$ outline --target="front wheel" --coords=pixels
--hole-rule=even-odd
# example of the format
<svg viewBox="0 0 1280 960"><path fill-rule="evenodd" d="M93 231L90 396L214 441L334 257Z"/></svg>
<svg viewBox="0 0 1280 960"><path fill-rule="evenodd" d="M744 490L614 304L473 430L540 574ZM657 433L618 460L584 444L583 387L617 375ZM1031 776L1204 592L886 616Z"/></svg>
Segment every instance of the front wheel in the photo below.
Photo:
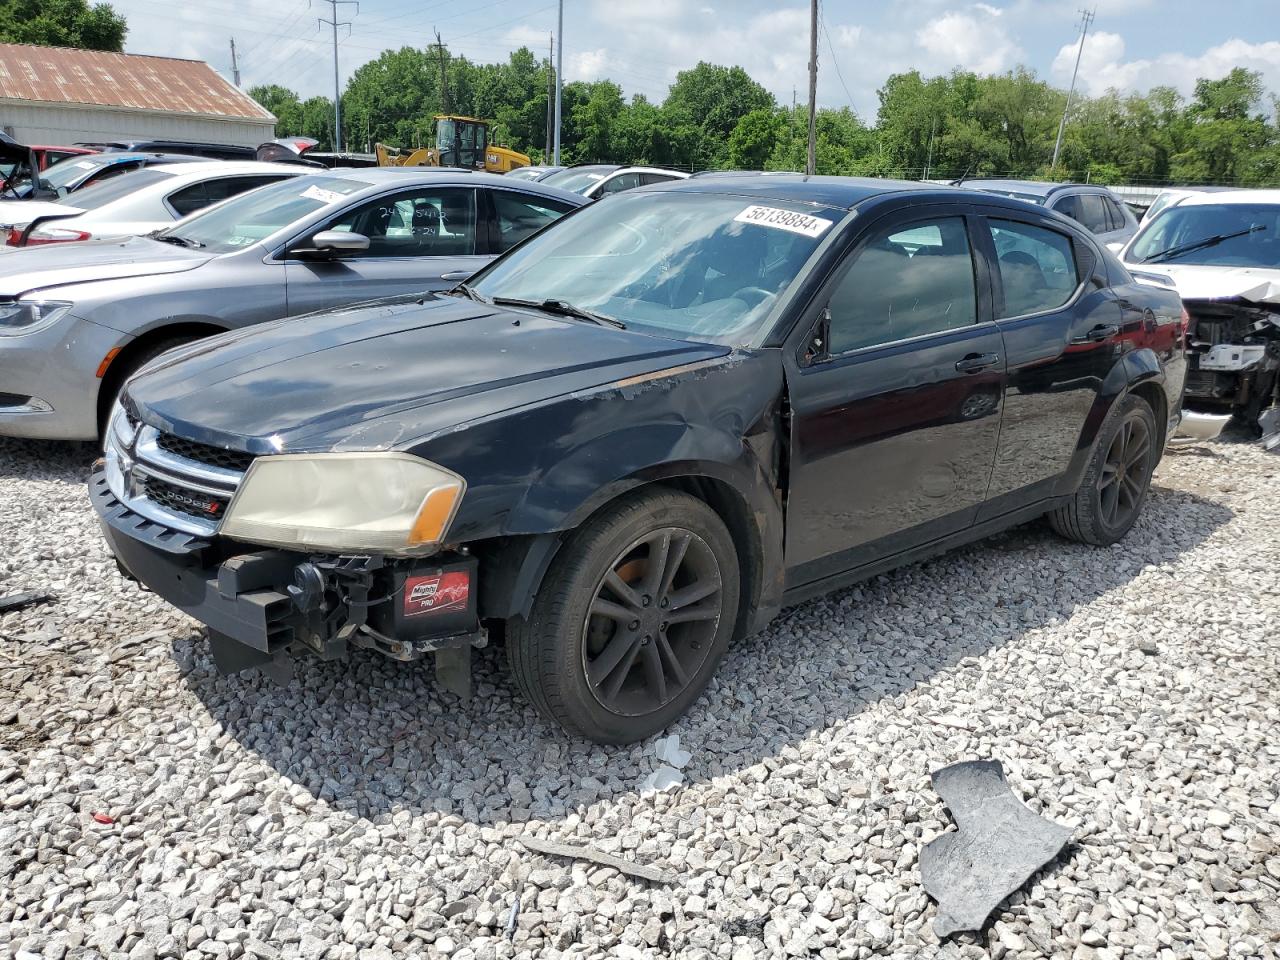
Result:
<svg viewBox="0 0 1280 960"><path fill-rule="evenodd" d="M1049 515L1050 523L1059 534L1080 542L1101 546L1113 544L1125 536L1136 521L1148 493L1151 477L1160 455L1157 425L1151 406L1139 396L1129 395L1124 398L1105 423L1081 485L1072 499Z"/></svg>
<svg viewBox="0 0 1280 960"><path fill-rule="evenodd" d="M719 517L704 502L676 491L635 493L587 522L561 547L541 587L528 619L511 621L507 637L508 657L516 684L541 715L577 735L601 743L630 743L657 733L685 712L706 686L729 643L736 624L740 594L739 565L732 537Z"/></svg>

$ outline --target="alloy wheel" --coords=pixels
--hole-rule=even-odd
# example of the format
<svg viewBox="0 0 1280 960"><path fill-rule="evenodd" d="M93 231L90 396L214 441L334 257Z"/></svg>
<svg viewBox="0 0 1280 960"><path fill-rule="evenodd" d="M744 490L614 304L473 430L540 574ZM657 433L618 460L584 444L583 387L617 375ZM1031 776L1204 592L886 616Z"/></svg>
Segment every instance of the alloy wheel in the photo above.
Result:
<svg viewBox="0 0 1280 960"><path fill-rule="evenodd" d="M1112 529L1128 523L1139 508L1148 481L1150 455L1152 448L1152 438L1146 422L1141 416L1133 415L1124 420L1113 437L1098 479L1102 520Z"/></svg>
<svg viewBox="0 0 1280 960"><path fill-rule="evenodd" d="M651 713L678 696L696 676L712 650L723 609L723 583L718 560L709 545L691 530L668 526L647 533L619 554L598 582L583 627L582 660L590 691L603 708L619 715L635 716Z"/></svg>

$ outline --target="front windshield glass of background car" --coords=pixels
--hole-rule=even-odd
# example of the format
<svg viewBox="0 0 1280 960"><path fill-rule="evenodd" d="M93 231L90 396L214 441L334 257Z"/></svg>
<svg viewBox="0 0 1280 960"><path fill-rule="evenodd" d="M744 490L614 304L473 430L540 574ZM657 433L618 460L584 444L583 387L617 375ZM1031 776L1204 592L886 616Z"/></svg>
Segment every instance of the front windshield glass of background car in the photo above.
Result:
<svg viewBox="0 0 1280 960"><path fill-rule="evenodd" d="M257 243L292 223L371 185L367 182L350 179L319 176L305 176L288 179L235 197L221 204L196 213L163 232L159 236L174 236L191 241L214 254L226 253Z"/></svg>
<svg viewBox="0 0 1280 960"><path fill-rule="evenodd" d="M94 170L105 164L84 158L70 157L52 165L40 174L41 186L51 190L69 188Z"/></svg>
<svg viewBox="0 0 1280 960"><path fill-rule="evenodd" d="M747 342L843 212L805 204L689 192L623 193L583 210L538 235L481 274L472 286L481 296L538 301L559 300L624 321L630 327L657 334L713 342L736 344Z"/></svg>
<svg viewBox="0 0 1280 960"><path fill-rule="evenodd" d="M1280 204L1221 204L1189 205L1184 203L1165 210L1138 234L1126 258L1130 263L1141 263L1152 257L1158 263L1280 268ZM1164 251L1197 243L1213 237L1239 234L1230 239L1163 259L1161 255Z"/></svg>
<svg viewBox="0 0 1280 960"><path fill-rule="evenodd" d="M172 178L174 174L155 168L144 168L111 179L91 189L73 193L59 199L56 203L86 211L99 209L115 201L132 194L143 187Z"/></svg>
<svg viewBox="0 0 1280 960"><path fill-rule="evenodd" d="M553 174L541 181L545 184L569 191L581 194L606 177L610 171L602 171L598 169L588 170L574 170L570 169Z"/></svg>

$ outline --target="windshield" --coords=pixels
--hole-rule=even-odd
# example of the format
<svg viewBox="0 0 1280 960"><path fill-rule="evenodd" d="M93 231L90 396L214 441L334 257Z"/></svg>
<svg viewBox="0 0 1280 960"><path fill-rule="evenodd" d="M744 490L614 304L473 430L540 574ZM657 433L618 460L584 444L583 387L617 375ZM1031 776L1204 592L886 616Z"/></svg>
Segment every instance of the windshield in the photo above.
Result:
<svg viewBox="0 0 1280 960"><path fill-rule="evenodd" d="M261 241L296 221L372 185L366 181L320 176L304 176L289 179L245 193L182 220L156 236L181 238L217 254L230 252Z"/></svg>
<svg viewBox="0 0 1280 960"><path fill-rule="evenodd" d="M96 161L79 157L69 157L52 165L39 175L42 185L53 190L64 188L69 189L97 168L104 165L102 161Z"/></svg>
<svg viewBox="0 0 1280 960"><path fill-rule="evenodd" d="M541 182L547 185L582 194L596 183L605 178L615 168L605 169L573 169L562 171L547 177Z"/></svg>
<svg viewBox="0 0 1280 960"><path fill-rule="evenodd" d="M470 286L479 296L535 301L556 300L624 322L628 327L667 336L731 344L747 342L844 211L774 200L752 203L749 199L691 192L622 193L608 203L589 207L538 235L481 273Z"/></svg>
<svg viewBox="0 0 1280 960"><path fill-rule="evenodd" d="M174 174L155 168L144 168L108 180L97 186L59 198L56 202L71 207L87 211L99 209L115 201L130 195L142 187L172 178Z"/></svg>
<svg viewBox="0 0 1280 960"><path fill-rule="evenodd" d="M453 120L442 119L437 122L436 137L437 149L441 151L452 149L455 144L456 138L456 126Z"/></svg>
<svg viewBox="0 0 1280 960"><path fill-rule="evenodd" d="M1182 204L1166 209L1136 236L1125 259L1131 263L1141 263L1154 258L1161 260L1165 255L1169 263L1273 268L1280 267L1280 204ZM1209 241L1217 237L1229 238L1170 255L1164 252Z"/></svg>

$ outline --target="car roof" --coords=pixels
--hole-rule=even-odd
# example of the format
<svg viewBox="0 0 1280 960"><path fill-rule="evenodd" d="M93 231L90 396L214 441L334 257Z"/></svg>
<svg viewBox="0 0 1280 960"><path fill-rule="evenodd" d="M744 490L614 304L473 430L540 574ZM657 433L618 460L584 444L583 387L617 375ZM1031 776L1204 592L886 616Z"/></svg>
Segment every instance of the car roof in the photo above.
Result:
<svg viewBox="0 0 1280 960"><path fill-rule="evenodd" d="M390 167L350 168L338 167L333 169L303 168L308 175L328 179L337 178L361 181L370 184L369 190L380 189L388 185L396 186L438 183L442 185L483 186L541 194L550 198L570 201L577 207L589 202L581 195L536 181L514 180L503 175L468 170L464 168Z"/></svg>
<svg viewBox="0 0 1280 960"><path fill-rule="evenodd" d="M181 163L198 162L204 159L183 154L169 154L149 152L102 152L83 155L76 155L77 162L89 162L105 166L129 162L140 159L146 159L166 163ZM74 159L68 156L67 160Z"/></svg>
<svg viewBox="0 0 1280 960"><path fill-rule="evenodd" d="M649 173L670 174L680 177L685 177L689 176L688 172L669 168L641 165L621 167L611 175L632 172Z"/></svg>
<svg viewBox="0 0 1280 960"><path fill-rule="evenodd" d="M694 177L639 187L635 192L658 192L671 191L694 192L818 204L830 207L849 209L875 196L908 191L928 192L964 196L964 192L956 188L926 182L857 177L823 176L807 176L803 174L784 174L765 176L746 174L741 176L721 175L704 178Z"/></svg>
<svg viewBox="0 0 1280 960"><path fill-rule="evenodd" d="M1179 207L1202 205L1225 205L1258 204L1275 205L1280 204L1280 189L1239 189L1226 191L1198 192L1190 195L1180 203Z"/></svg>
<svg viewBox="0 0 1280 960"><path fill-rule="evenodd" d="M224 161L203 159L198 162L177 164L171 172L177 175L196 177L224 174L228 175L252 173L280 173L305 174L315 169L296 164L253 161ZM166 169L168 164L163 163L149 165L150 168Z"/></svg>
<svg viewBox="0 0 1280 960"><path fill-rule="evenodd" d="M1048 196L1056 192L1069 188L1089 192L1110 193L1104 186L1071 182L1050 182L1027 180L970 178L963 181L961 185L982 190L1010 190L1040 196Z"/></svg>

